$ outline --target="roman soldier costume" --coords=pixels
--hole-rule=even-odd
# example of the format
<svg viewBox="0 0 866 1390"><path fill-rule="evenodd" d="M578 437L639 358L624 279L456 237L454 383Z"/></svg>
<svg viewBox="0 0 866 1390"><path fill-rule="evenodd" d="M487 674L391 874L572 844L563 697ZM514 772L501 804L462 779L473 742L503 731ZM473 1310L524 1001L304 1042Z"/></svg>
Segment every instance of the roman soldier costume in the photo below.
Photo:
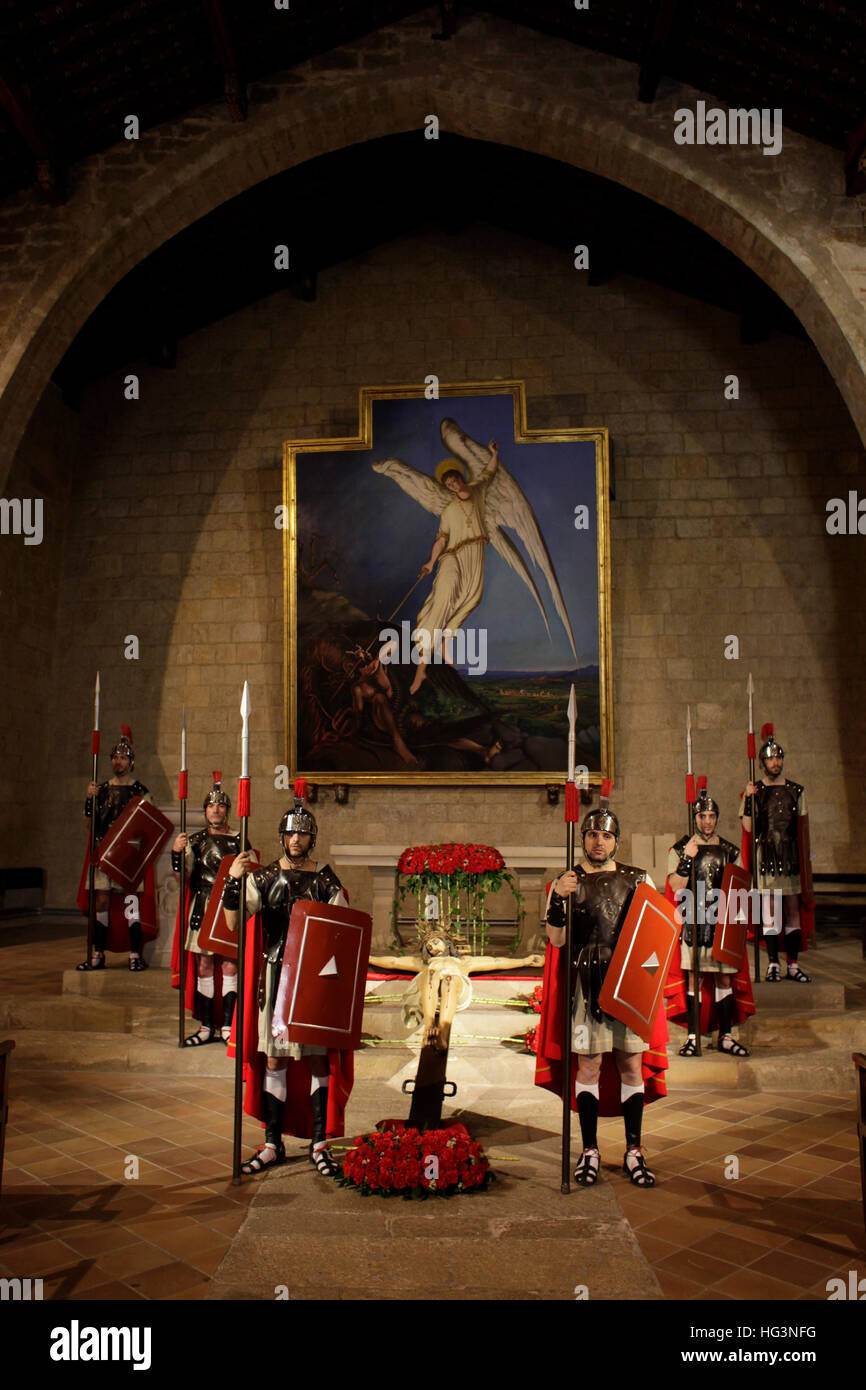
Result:
<svg viewBox="0 0 866 1390"><path fill-rule="evenodd" d="M750 868L752 852L756 855L756 883L762 894L762 929L769 960L766 978L770 983L780 980L779 946L782 935L787 959L787 978L798 983L811 983L811 978L798 966L799 949L806 949L814 928L808 813L804 786L781 776L785 751L775 738L773 724L765 724L761 732L762 744L758 753L763 772L750 799L744 792L740 812L741 818L752 816L751 830L743 826L743 863ZM774 762L774 772L767 767Z"/></svg>
<svg viewBox="0 0 866 1390"><path fill-rule="evenodd" d="M321 1174L334 1177L339 1168L325 1148L328 1138L344 1134L344 1108L353 1085L353 1051L284 1041L273 1035L272 1024L290 918L295 903L302 900L347 905L340 881L328 864L321 869L294 868L286 841L293 834L310 835L310 844L298 861L305 864L317 838L317 822L303 800L304 783L296 783L295 807L283 815L278 830L281 858L248 874L246 882L246 906L253 914L247 923L245 965L244 1032L245 1111L265 1122L265 1144L240 1170L250 1174L285 1160L284 1133L310 1138L310 1160ZM222 901L227 910L237 910L240 900L240 878L227 878ZM278 1070L267 1066L268 1059L287 1059L288 1065ZM228 1054L234 1056L236 1043L234 1024Z"/></svg>
<svg viewBox="0 0 866 1390"><path fill-rule="evenodd" d="M172 849L172 869L179 874L183 860L186 868L186 899L184 916L188 923L185 940L185 982L186 1006L201 1023L200 1030L184 1040L184 1046L200 1046L213 1040L215 1011L221 1007L221 1040L228 1044L237 990L237 974L235 962L203 950L199 944L199 933L217 878L222 859L229 855L234 858L240 851L240 836L235 832L223 833L207 823L205 828L189 836L184 849ZM214 772L212 788L202 804L206 815L210 806L225 806L226 826L232 802L221 786L221 772ZM172 987L179 988L180 938L181 909L179 903L172 953ZM202 968L202 960L214 962L214 969Z"/></svg>
<svg viewBox="0 0 866 1390"><path fill-rule="evenodd" d="M141 892L137 893L138 910L131 920L126 916L125 899L130 895L97 866L94 875L94 892L110 894L108 909L96 913L94 924L93 958L78 965L78 970L105 969L105 951L120 952L129 949L129 970L138 972L147 968L141 954L144 939L153 939L158 932L153 868L147 868ZM109 780L98 785L95 797L87 796L83 811L87 818L95 817L95 841L98 845L133 798L149 798L148 788L137 780L119 785ZM90 849L88 843L76 900L79 910L86 916L89 906L89 885ZM134 769L135 757L131 728L123 725L121 738L111 749L112 760L118 753L128 759L130 772Z"/></svg>
<svg viewBox="0 0 866 1390"><path fill-rule="evenodd" d="M700 946L699 965L701 980L701 1028L708 1032L719 1027L718 1050L740 1057L749 1056L749 1050L732 1037L730 1030L733 1023L740 1023L755 1011L747 960L744 953L737 975L712 955L715 932L715 913L706 911L706 905L717 904L726 865L741 863L740 851L736 845L715 834L719 811L717 803L702 792L695 806L697 852L693 858L685 852L692 837L684 835L670 848L667 867L666 896L672 901L677 901L677 891L671 879L685 879L689 885L694 872L695 899L685 917L679 944L675 949L665 990L668 1019L687 1029L687 1040L678 1052L682 1056L693 1056L696 1051L696 1038L692 1030L694 1015L694 940L696 932ZM715 817L712 831L707 834L700 828L702 817ZM690 973L689 984L685 978L685 971Z"/></svg>
<svg viewBox="0 0 866 1390"><path fill-rule="evenodd" d="M585 860L573 866L573 958L571 964L574 992L572 1052L577 1058L577 1079L571 1103L579 1118L584 1149L574 1175L579 1185L594 1185L598 1177L597 1122L599 1115L623 1114L627 1146L623 1170L637 1186L652 1186L656 1180L645 1164L640 1145L644 1104L666 1094L665 1082L667 1029L662 1008L658 1012L649 1046L626 1025L602 1011L598 997L637 885L652 882L645 870L614 862L620 833L618 821L603 796L600 808L588 813L581 826ZM566 990L563 950L547 943L535 1082L561 1095L565 1079L561 1046ZM567 871L549 887L545 923L557 933L565 927L567 895L556 892L569 877ZM640 1083L620 1078L613 1054L641 1054ZM602 1053L598 1081L581 1080L581 1059L596 1059ZM596 830L614 836L613 849L599 851L586 837Z"/></svg>

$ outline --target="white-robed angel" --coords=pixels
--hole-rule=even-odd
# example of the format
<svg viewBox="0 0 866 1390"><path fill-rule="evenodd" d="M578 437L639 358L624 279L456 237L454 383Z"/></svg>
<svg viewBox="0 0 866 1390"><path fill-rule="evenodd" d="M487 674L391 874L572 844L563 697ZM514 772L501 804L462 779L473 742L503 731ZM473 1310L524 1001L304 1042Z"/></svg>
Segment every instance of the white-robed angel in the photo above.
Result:
<svg viewBox="0 0 866 1390"><path fill-rule="evenodd" d="M425 678L427 666L441 641L443 658L448 662L453 638L483 597L486 547L489 541L524 581L537 602L549 637L550 627L540 593L519 550L502 527L514 529L535 564L545 576L577 664L577 654L569 618L548 550L528 499L499 459L498 447L492 439L486 449L464 433L452 419L444 419L441 428L442 441L453 454L441 461L432 477L393 457L373 463L372 468L392 479L427 510L439 516L439 526L429 559L421 568L421 576L436 570L432 589L418 615L412 637L420 659L409 693L416 693Z"/></svg>

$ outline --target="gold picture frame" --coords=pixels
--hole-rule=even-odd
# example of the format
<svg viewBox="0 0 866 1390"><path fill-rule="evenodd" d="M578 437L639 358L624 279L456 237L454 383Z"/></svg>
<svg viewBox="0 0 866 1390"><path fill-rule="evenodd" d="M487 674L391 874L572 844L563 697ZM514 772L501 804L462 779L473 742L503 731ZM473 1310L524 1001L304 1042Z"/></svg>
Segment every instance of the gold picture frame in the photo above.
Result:
<svg viewBox="0 0 866 1390"><path fill-rule="evenodd" d="M614 775L610 597L610 449L606 428L531 429L527 423L524 381L496 381L359 388L359 431L352 437L287 440L283 449L284 727L285 762L294 774L322 784L488 785L556 783L567 775L565 705L572 653L579 692L597 723L579 722L578 761L591 785ZM431 646L419 689L412 691L424 653L416 640L418 605L428 585L418 578L399 603L434 535L434 457L445 452L465 478L460 500L470 510L485 459L493 457L481 436L488 418L501 437L499 480L491 474L480 523L486 545L471 540L482 574L476 611L486 623L442 628L441 649ZM445 534L444 551L430 572L428 610L445 556L457 553ZM491 673L479 656L492 634L500 666ZM473 630L476 635L476 667L460 674L459 652L471 660ZM395 597L399 604L388 619L369 616L375 603L389 609ZM560 661L538 666L546 640ZM343 454L357 455L349 489ZM580 661L573 629L572 612L580 618ZM487 562L493 546L508 560ZM590 573L595 578L590 605L586 601ZM376 642L393 630L400 640ZM574 446L558 454L545 446Z"/></svg>

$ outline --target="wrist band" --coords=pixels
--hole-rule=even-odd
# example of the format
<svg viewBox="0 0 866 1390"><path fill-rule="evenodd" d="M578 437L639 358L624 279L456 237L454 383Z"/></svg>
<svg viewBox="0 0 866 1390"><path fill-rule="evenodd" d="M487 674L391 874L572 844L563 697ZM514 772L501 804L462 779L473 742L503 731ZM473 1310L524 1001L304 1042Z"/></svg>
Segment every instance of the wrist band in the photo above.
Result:
<svg viewBox="0 0 866 1390"><path fill-rule="evenodd" d="M227 878L223 891L223 905L230 910L238 910L240 903L240 879L229 875Z"/></svg>
<svg viewBox="0 0 866 1390"><path fill-rule="evenodd" d="M171 866L173 871L180 872L183 854L183 851L177 851L173 849L171 852Z"/></svg>

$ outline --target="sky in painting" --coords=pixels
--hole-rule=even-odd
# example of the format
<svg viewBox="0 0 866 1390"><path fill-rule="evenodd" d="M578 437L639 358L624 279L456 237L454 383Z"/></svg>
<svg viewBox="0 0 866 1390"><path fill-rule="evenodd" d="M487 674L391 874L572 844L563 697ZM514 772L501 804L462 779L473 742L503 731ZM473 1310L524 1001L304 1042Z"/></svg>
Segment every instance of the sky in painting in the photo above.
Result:
<svg viewBox="0 0 866 1390"><path fill-rule="evenodd" d="M597 577L594 445L591 441L513 443L513 399L508 395L374 401L372 450L303 454L297 460L298 533L301 540L318 531L340 576L340 592L372 616L387 619L415 579L422 564L428 561L438 527L437 519L389 478L373 472L371 462L393 456L430 476L447 452L439 435L442 421L451 417L469 436L486 446L491 438L498 443L501 460L526 495L548 546L570 618L581 667L598 663ZM507 531L526 560L541 595L552 633L549 638L538 605L524 582L490 544L486 547L484 596L464 626L487 629L487 668L538 673L575 667L570 645L543 574L534 567L516 533ZM395 626L405 619L413 626L433 581L426 576L391 622ZM589 529L575 529L575 508L584 503L589 509Z"/></svg>

